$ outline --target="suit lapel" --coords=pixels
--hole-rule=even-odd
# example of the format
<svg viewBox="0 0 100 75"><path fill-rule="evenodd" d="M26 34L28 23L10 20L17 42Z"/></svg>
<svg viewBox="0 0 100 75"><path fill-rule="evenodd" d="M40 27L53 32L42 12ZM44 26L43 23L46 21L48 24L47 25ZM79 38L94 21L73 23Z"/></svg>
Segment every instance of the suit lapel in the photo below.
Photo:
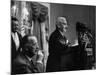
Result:
<svg viewBox="0 0 100 75"><path fill-rule="evenodd" d="M26 64L31 71L33 71L34 67L34 66L31 60L30 62L29 60L25 55L24 57L25 62L26 60Z"/></svg>
<svg viewBox="0 0 100 75"><path fill-rule="evenodd" d="M15 43L12 36L11 37L11 44L12 48L15 48L16 49Z"/></svg>
<svg viewBox="0 0 100 75"><path fill-rule="evenodd" d="M58 33L59 39L60 39L64 42L66 42L66 40L67 40L65 36L61 34L59 30L57 30L57 35Z"/></svg>

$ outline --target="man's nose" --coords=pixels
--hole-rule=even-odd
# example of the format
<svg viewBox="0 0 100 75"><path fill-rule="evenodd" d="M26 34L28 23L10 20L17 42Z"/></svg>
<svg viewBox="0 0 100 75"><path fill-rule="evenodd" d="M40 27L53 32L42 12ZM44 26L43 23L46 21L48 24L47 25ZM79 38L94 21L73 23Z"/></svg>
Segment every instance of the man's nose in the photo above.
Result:
<svg viewBox="0 0 100 75"><path fill-rule="evenodd" d="M36 49L39 49L39 46L37 44Z"/></svg>

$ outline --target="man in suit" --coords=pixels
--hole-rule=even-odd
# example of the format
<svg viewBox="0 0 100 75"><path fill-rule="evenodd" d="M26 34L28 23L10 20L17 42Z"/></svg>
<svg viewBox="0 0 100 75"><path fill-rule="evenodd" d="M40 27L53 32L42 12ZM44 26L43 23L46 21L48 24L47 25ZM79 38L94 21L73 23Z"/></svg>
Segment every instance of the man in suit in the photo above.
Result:
<svg viewBox="0 0 100 75"><path fill-rule="evenodd" d="M16 60L15 58L13 62L12 66L13 64L12 70L12 74L23 74L34 73L38 73L43 72L43 64L42 59L43 61L43 55L42 51L38 49L38 47L37 38L35 36L29 35L27 35L23 37L22 42L22 52L21 52L17 55Z"/></svg>
<svg viewBox="0 0 100 75"><path fill-rule="evenodd" d="M51 35L49 41L49 55L47 63L47 67L46 71L49 72L54 72L63 70L63 65L61 61L62 61L62 58L61 58L63 54L67 52L68 54L69 50L68 52L67 50L69 43L67 39L64 35L64 31L65 33L68 27L67 21L65 17L58 17L56 23L56 29ZM68 59L70 59L69 57Z"/></svg>
<svg viewBox="0 0 100 75"><path fill-rule="evenodd" d="M19 51L20 51L21 47L22 38L21 34L18 33L19 27L18 19L16 17L12 17L11 20L11 59L13 60L16 56Z"/></svg>

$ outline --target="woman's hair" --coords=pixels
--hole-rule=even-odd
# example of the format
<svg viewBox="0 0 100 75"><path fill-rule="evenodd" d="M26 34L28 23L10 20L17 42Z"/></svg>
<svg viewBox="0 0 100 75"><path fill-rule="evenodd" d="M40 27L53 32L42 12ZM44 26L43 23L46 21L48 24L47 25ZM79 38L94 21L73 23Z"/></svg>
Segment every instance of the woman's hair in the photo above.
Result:
<svg viewBox="0 0 100 75"><path fill-rule="evenodd" d="M84 23L78 22L76 24L76 31L79 32L84 32L87 28Z"/></svg>

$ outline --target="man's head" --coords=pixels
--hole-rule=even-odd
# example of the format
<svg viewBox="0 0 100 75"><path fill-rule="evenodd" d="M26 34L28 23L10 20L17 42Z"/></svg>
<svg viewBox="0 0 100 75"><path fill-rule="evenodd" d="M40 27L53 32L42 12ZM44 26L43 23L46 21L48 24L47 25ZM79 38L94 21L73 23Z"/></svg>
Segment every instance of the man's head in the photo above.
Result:
<svg viewBox="0 0 100 75"><path fill-rule="evenodd" d="M12 20L11 24L11 28L12 32L17 32L19 27L18 20L17 18L13 17L10 19Z"/></svg>
<svg viewBox="0 0 100 75"><path fill-rule="evenodd" d="M56 23L56 27L62 32L66 32L66 31L68 27L67 21L65 17L58 17Z"/></svg>
<svg viewBox="0 0 100 75"><path fill-rule="evenodd" d="M23 51L24 52L30 57L31 57L35 54L39 47L38 46L38 42L36 37L31 35L25 35L27 36L23 37L22 43L23 43L22 47Z"/></svg>

